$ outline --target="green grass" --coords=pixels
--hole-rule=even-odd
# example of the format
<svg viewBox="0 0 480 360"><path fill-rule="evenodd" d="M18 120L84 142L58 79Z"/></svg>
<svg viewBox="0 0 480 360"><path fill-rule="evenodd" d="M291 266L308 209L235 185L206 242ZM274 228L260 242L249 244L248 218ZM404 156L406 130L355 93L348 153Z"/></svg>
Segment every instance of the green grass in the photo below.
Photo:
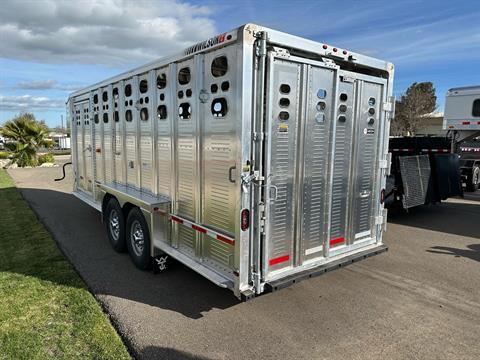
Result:
<svg viewBox="0 0 480 360"><path fill-rule="evenodd" d="M130 357L124 345L93 296L88 291L84 283L60 252L49 234L20 195L7 173L0 169L0 359L44 359L48 358L65 359L77 358L100 359L129 359Z"/></svg>

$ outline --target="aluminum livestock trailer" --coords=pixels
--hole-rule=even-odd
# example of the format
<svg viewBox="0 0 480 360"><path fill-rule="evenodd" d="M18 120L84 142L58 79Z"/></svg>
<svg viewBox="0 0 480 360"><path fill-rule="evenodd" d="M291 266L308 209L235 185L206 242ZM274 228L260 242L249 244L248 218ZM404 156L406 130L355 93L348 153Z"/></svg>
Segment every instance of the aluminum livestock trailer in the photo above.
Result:
<svg viewBox="0 0 480 360"><path fill-rule="evenodd" d="M137 267L144 269L152 264L164 270L167 257L174 258L220 286L232 289L238 298L247 299L263 292L273 290L386 250L382 237L386 221L383 199L386 175L389 171L388 150L389 124L393 109L392 87L393 64L252 24L248 24L192 46L181 53L146 65L75 92L69 97L68 104L72 127L72 158L75 175L74 194L101 212L112 245L116 251L128 250Z"/></svg>

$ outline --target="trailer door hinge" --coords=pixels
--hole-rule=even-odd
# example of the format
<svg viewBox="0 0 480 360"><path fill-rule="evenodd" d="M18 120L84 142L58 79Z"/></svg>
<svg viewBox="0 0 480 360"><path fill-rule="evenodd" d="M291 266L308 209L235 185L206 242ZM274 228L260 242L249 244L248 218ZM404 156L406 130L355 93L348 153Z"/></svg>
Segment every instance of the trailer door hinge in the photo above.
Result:
<svg viewBox="0 0 480 360"><path fill-rule="evenodd" d="M256 141L263 141L265 137L265 136L264 132L254 132L253 135L253 140Z"/></svg>
<svg viewBox="0 0 480 360"><path fill-rule="evenodd" d="M265 206L263 203L258 205L260 206L258 207L259 211L259 227L260 233L261 235L265 235L265 226L266 222L265 211Z"/></svg>
<svg viewBox="0 0 480 360"><path fill-rule="evenodd" d="M322 57L321 59L325 66L332 68L336 68L338 67L334 60L330 59L331 58L326 58Z"/></svg>
<svg viewBox="0 0 480 360"><path fill-rule="evenodd" d="M343 82L349 83L353 83L355 82L355 78L347 76L343 75L345 76L340 76L340 80Z"/></svg>
<svg viewBox="0 0 480 360"><path fill-rule="evenodd" d="M392 154L387 152L386 159L382 160L379 161L379 168L382 169L386 169L385 173L387 177L388 175L389 177L391 170L391 160Z"/></svg>
<svg viewBox="0 0 480 360"><path fill-rule="evenodd" d="M394 111L393 110L393 105L389 102L384 102L383 105L383 111L390 112Z"/></svg>
<svg viewBox="0 0 480 360"><path fill-rule="evenodd" d="M393 112L395 107L395 98L392 96L391 96L387 98L387 101L382 104L382 107L383 111L389 112Z"/></svg>
<svg viewBox="0 0 480 360"><path fill-rule="evenodd" d="M279 57L280 58L290 58L290 54L289 51L283 48L275 47L273 47L273 51L275 52L275 56Z"/></svg>

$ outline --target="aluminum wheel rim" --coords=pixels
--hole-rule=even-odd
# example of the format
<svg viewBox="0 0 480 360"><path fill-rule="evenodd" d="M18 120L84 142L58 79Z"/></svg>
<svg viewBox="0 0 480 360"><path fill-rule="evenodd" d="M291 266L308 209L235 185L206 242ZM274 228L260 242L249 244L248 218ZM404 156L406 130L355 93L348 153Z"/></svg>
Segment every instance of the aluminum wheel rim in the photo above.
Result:
<svg viewBox="0 0 480 360"><path fill-rule="evenodd" d="M144 235L142 227L139 221L137 219L132 222L130 234L130 239L133 251L134 251L135 255L140 256L142 256L144 247Z"/></svg>
<svg viewBox="0 0 480 360"><path fill-rule="evenodd" d="M118 214L116 210L112 210L110 213L109 218L109 224L110 232L115 241L119 240L120 232L120 227L119 218Z"/></svg>

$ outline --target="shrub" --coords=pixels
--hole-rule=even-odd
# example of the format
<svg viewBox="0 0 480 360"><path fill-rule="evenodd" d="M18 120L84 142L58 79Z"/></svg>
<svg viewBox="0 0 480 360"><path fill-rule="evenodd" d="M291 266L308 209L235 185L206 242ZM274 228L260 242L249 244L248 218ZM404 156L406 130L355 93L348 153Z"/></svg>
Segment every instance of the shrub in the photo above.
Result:
<svg viewBox="0 0 480 360"><path fill-rule="evenodd" d="M34 115L25 113L17 116L11 120L6 122L0 130L0 134L14 141L5 145L9 150L13 152L12 161L13 163L17 163L19 167L30 166L35 166L38 164L37 153L38 149L44 147L51 147L52 143L48 138L48 129L43 123L36 121Z"/></svg>
<svg viewBox="0 0 480 360"><path fill-rule="evenodd" d="M44 163L54 163L54 158L53 154L49 153L48 153L38 156L38 164L40 165Z"/></svg>
<svg viewBox="0 0 480 360"><path fill-rule="evenodd" d="M6 152L0 151L0 159L7 159L9 158L11 154L10 152Z"/></svg>

